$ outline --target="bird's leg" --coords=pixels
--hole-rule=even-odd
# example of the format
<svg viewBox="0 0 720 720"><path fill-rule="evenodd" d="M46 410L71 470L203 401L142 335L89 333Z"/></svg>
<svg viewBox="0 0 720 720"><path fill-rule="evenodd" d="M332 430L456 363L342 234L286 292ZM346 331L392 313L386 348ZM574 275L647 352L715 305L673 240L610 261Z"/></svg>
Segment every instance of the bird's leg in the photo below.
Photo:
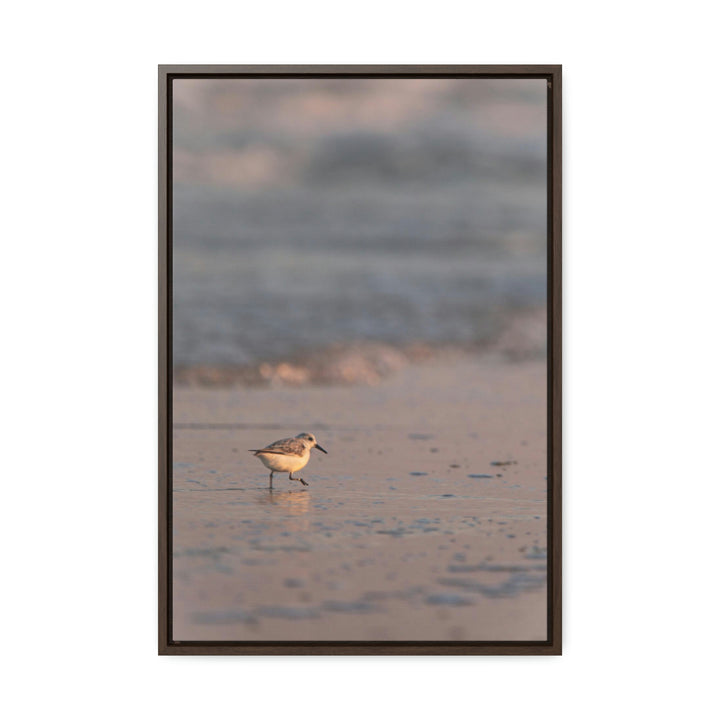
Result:
<svg viewBox="0 0 720 720"><path fill-rule="evenodd" d="M269 481L269 489L272 490L273 488L272 482L274 473L274 471L271 471Z"/></svg>
<svg viewBox="0 0 720 720"><path fill-rule="evenodd" d="M309 484L306 482L301 478L295 478L292 476L292 472L290 472L289 475L289 479L294 481L298 481L302 483L305 487L306 486Z"/></svg>

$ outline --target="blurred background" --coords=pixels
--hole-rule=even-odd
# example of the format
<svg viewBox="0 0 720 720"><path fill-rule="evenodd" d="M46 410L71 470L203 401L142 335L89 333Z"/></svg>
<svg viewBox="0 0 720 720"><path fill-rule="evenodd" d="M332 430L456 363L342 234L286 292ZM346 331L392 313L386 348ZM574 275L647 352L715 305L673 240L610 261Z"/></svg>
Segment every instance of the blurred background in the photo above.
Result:
<svg viewBox="0 0 720 720"><path fill-rule="evenodd" d="M331 357L343 347L412 355L413 350L505 348L507 357L541 356L545 351L546 259L546 89L544 79L180 79L173 83L173 291L173 348L176 381L268 380L283 360L303 369L303 358ZM247 371L222 375L219 368Z"/></svg>

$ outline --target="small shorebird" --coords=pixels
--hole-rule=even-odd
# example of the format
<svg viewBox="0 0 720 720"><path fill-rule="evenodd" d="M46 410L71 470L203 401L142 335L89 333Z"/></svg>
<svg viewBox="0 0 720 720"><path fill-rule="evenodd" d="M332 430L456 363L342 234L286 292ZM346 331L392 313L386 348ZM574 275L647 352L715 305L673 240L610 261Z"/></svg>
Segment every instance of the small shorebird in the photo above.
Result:
<svg viewBox="0 0 720 720"><path fill-rule="evenodd" d="M264 448L250 451L261 460L264 465L271 470L269 487L271 490L274 472L289 472L289 480L298 481L305 485L309 485L301 478L293 477L292 473L298 471L307 465L310 457L310 450L314 447L327 454L326 450L319 446L313 434L302 433L293 438L287 438L276 441Z"/></svg>

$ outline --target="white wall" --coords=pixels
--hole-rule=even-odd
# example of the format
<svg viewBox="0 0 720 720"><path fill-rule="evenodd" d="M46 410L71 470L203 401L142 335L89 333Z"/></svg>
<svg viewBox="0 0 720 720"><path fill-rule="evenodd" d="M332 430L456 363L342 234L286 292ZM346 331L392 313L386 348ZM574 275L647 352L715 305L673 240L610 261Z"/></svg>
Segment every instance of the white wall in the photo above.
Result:
<svg viewBox="0 0 720 720"><path fill-rule="evenodd" d="M703 718L717 707L717 649L718 375L718 92L716 27L709 2L639 2L393 3L287 3L187 2L41 2L6 7L2 59L2 355L2 647L6 661L4 703L14 706L8 717L276 717L505 717L574 718L655 716L664 713ZM158 658L155 653L156 64L157 63L563 63L565 146L565 655L560 658L316 659Z"/></svg>

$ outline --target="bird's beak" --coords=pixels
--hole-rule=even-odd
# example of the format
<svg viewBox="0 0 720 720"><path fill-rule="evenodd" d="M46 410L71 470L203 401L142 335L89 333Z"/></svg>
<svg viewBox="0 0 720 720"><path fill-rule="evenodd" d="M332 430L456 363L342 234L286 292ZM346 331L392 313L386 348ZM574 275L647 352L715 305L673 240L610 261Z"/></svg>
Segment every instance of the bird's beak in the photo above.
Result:
<svg viewBox="0 0 720 720"><path fill-rule="evenodd" d="M328 454L327 451L317 444L314 446L319 450L326 454Z"/></svg>

